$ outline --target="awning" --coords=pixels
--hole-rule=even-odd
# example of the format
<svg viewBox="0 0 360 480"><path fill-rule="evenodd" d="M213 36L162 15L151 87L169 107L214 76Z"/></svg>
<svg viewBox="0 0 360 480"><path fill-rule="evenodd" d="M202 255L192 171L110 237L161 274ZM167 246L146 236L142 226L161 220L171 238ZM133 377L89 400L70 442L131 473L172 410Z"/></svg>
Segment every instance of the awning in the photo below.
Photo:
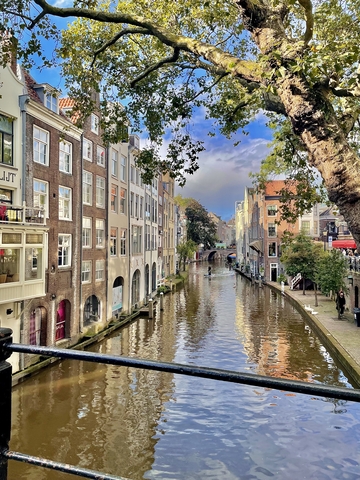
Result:
<svg viewBox="0 0 360 480"><path fill-rule="evenodd" d="M332 246L333 248L337 248L356 249L357 248L356 244L354 240L335 240L333 241L332 242Z"/></svg>
<svg viewBox="0 0 360 480"><path fill-rule="evenodd" d="M262 241L260 240L255 240L249 244L249 247L258 252L258 253L262 253Z"/></svg>

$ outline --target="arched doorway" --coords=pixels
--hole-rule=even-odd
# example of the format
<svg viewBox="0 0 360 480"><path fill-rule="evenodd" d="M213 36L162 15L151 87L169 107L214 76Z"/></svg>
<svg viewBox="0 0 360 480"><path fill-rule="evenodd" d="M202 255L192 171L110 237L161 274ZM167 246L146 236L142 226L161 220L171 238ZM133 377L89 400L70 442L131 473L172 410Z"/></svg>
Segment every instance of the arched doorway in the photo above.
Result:
<svg viewBox="0 0 360 480"><path fill-rule="evenodd" d="M140 272L138 269L134 272L132 280L132 290L131 294L132 294L131 298L132 306L134 306L139 303L140 299Z"/></svg>
<svg viewBox="0 0 360 480"><path fill-rule="evenodd" d="M100 319L101 310L100 306L100 302L96 296L92 295L87 298L87 299L84 305L84 324L85 326L97 321Z"/></svg>
<svg viewBox="0 0 360 480"><path fill-rule="evenodd" d="M124 281L123 277L117 277L113 283L112 294L112 315L116 317L116 319L119 315L123 307L123 291Z"/></svg>
<svg viewBox="0 0 360 480"><path fill-rule="evenodd" d="M62 300L59 304L57 311L56 329L55 336L55 341L57 341L65 338L68 334L70 319L70 302L67 300Z"/></svg>
<svg viewBox="0 0 360 480"><path fill-rule="evenodd" d="M150 279L149 270L149 266L150 265L146 264L145 271L145 293L146 297L150 292L149 293Z"/></svg>
<svg viewBox="0 0 360 480"><path fill-rule="evenodd" d="M152 266L152 291L155 291L157 287L157 276L156 274L157 270L157 266L155 261Z"/></svg>
<svg viewBox="0 0 360 480"><path fill-rule="evenodd" d="M47 310L43 307L37 307L30 312L29 337L29 341L30 345L34 345L38 346L42 345L46 345L47 321Z"/></svg>

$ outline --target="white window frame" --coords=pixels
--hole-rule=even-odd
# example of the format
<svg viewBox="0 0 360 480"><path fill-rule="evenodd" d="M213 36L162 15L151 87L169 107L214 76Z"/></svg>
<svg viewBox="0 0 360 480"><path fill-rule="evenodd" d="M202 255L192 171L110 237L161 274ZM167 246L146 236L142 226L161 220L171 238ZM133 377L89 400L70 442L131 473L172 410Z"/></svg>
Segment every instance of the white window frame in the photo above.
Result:
<svg viewBox="0 0 360 480"><path fill-rule="evenodd" d="M104 177L96 176L96 206L99 208L105 208L105 179Z"/></svg>
<svg viewBox="0 0 360 480"><path fill-rule="evenodd" d="M276 223L268 223L267 228L268 226L268 237L271 238L276 238L277 236L277 227ZM270 226L272 230L273 228L273 234L270 233Z"/></svg>
<svg viewBox="0 0 360 480"><path fill-rule="evenodd" d="M95 280L98 281L103 281L105 277L105 261L103 260L96 260L95 269Z"/></svg>
<svg viewBox="0 0 360 480"><path fill-rule="evenodd" d="M83 138L83 158L88 161L91 162L93 161L92 156L93 158L93 143L89 140L85 138Z"/></svg>
<svg viewBox="0 0 360 480"><path fill-rule="evenodd" d="M277 251L278 247L276 242L269 242L268 247L268 257L271 258L276 258L277 256L278 251L277 253ZM275 245L275 255L270 255L270 246L273 246L271 245Z"/></svg>
<svg viewBox="0 0 360 480"><path fill-rule="evenodd" d="M117 213L118 211L118 186L115 184L111 184L110 197L110 211L113 213ZM113 202L113 198L114 196L114 200ZM113 193L114 190L114 195Z"/></svg>
<svg viewBox="0 0 360 480"><path fill-rule="evenodd" d="M59 218L60 220L64 220L71 221L72 219L72 190L71 188L60 185L59 186Z"/></svg>
<svg viewBox="0 0 360 480"><path fill-rule="evenodd" d="M82 247L85 248L91 248L92 246L92 218L90 217L83 217L82 224Z"/></svg>
<svg viewBox="0 0 360 480"><path fill-rule="evenodd" d="M93 176L91 172L88 172L84 170L83 173L83 204L86 205L92 205L92 188Z"/></svg>
<svg viewBox="0 0 360 480"><path fill-rule="evenodd" d="M127 191L125 188L121 187L120 188L120 200L119 209L119 213L122 214L126 215L127 209Z"/></svg>
<svg viewBox="0 0 360 480"><path fill-rule="evenodd" d="M49 149L50 137L49 132L41 128L34 124L33 129L33 158L34 162L42 165L49 166ZM41 149L45 149L42 153Z"/></svg>
<svg viewBox="0 0 360 480"><path fill-rule="evenodd" d="M105 246L105 220L103 219L96 219L96 248L104 248Z"/></svg>
<svg viewBox="0 0 360 480"><path fill-rule="evenodd" d="M111 227L110 232L110 240L109 244L110 248L110 256L115 257L117 256L117 245L118 233L118 229L115 227Z"/></svg>
<svg viewBox="0 0 360 480"><path fill-rule="evenodd" d="M58 234L58 267L61 268L66 268L71 266L72 243L72 235L70 234ZM60 258L63 260L64 261L60 264ZM61 251L61 257L59 255ZM65 261L67 262L63 263Z"/></svg>
<svg viewBox="0 0 360 480"><path fill-rule="evenodd" d="M50 110L56 113L58 113L58 95L54 92L46 92L44 96L44 105Z"/></svg>
<svg viewBox="0 0 360 480"><path fill-rule="evenodd" d="M34 177L33 182L33 203L34 207L44 207L44 212L45 218L49 218L49 186L48 182L45 182ZM46 189L42 191L38 190L35 190L35 183L36 181L39 185L43 185ZM45 198L44 199L43 205L41 202L41 198Z"/></svg>
<svg viewBox="0 0 360 480"><path fill-rule="evenodd" d="M90 260L85 260L83 261L82 262L82 268L81 277L82 283L91 283L92 265L92 261Z"/></svg>
<svg viewBox="0 0 360 480"><path fill-rule="evenodd" d="M101 166L105 167L105 157L106 151L104 147L98 145L97 148L97 164Z"/></svg>
<svg viewBox="0 0 360 480"><path fill-rule="evenodd" d="M59 145L59 171L63 172L67 174L72 174L72 143L62 140Z"/></svg>
<svg viewBox="0 0 360 480"><path fill-rule="evenodd" d="M126 156L122 155L121 156L120 174L120 180L123 182L127 182L126 174L127 164L127 160Z"/></svg>
<svg viewBox="0 0 360 480"><path fill-rule="evenodd" d="M93 113L91 115L91 131L96 134L98 135L99 133L99 117Z"/></svg>
<svg viewBox="0 0 360 480"><path fill-rule="evenodd" d="M111 176L117 178L118 178L118 151L114 149L111 149Z"/></svg>
<svg viewBox="0 0 360 480"><path fill-rule="evenodd" d="M127 229L123 229L123 227L120 232L120 255L122 256L126 256L126 249L127 233Z"/></svg>

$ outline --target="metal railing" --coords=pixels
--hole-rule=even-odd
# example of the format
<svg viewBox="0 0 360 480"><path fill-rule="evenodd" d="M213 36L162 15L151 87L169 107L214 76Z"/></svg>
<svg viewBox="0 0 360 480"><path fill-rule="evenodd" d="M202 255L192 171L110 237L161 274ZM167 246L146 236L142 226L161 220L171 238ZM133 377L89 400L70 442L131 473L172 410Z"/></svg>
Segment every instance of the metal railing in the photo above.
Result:
<svg viewBox="0 0 360 480"><path fill-rule="evenodd" d="M27 224L46 225L45 211L43 207L30 207L25 205L19 206L7 204L0 204L0 223L15 224Z"/></svg>
<svg viewBox="0 0 360 480"><path fill-rule="evenodd" d="M11 427L11 401L12 379L12 366L6 361L13 352L34 354L65 359L72 359L111 365L131 367L209 379L240 384L274 389L315 396L314 395L349 401L360 402L360 390L322 385L293 380L275 378L253 374L173 363L94 353L75 350L17 344L12 343L12 330L7 328L0 328L0 410L2 414L0 425L0 480L7 480L8 460L14 460L83 477L84 478L107 480L124 480L124 478L49 460L9 450Z"/></svg>

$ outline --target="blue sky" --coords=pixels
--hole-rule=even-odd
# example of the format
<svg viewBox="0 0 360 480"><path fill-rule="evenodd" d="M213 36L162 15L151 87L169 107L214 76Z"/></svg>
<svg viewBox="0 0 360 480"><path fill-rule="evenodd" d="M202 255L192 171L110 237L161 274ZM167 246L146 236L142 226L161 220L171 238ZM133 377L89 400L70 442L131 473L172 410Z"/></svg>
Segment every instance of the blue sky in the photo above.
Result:
<svg viewBox="0 0 360 480"><path fill-rule="evenodd" d="M261 161L269 154L269 143L271 139L271 131L265 126L266 116L261 114L247 127L248 135L238 134L229 140L220 135L213 137L207 136L209 123L204 120L205 112L200 112L194 117L193 134L204 142L205 151L200 154L199 169L192 175L188 175L186 184L184 188L177 187L175 193L180 194L184 197L191 197L197 200L209 211L216 213L224 220L229 220L235 213L235 202L243 199L245 186L252 186L252 181L249 177L249 173L259 171ZM40 70L34 69L31 72L37 82L46 82L59 89L63 89L63 84L58 67L53 69ZM57 0L51 3L64 7L70 5L70 0ZM65 28L70 19L60 19L56 22L60 28ZM47 45L48 52L52 49L52 44ZM239 144L235 148L234 143L240 140Z"/></svg>

